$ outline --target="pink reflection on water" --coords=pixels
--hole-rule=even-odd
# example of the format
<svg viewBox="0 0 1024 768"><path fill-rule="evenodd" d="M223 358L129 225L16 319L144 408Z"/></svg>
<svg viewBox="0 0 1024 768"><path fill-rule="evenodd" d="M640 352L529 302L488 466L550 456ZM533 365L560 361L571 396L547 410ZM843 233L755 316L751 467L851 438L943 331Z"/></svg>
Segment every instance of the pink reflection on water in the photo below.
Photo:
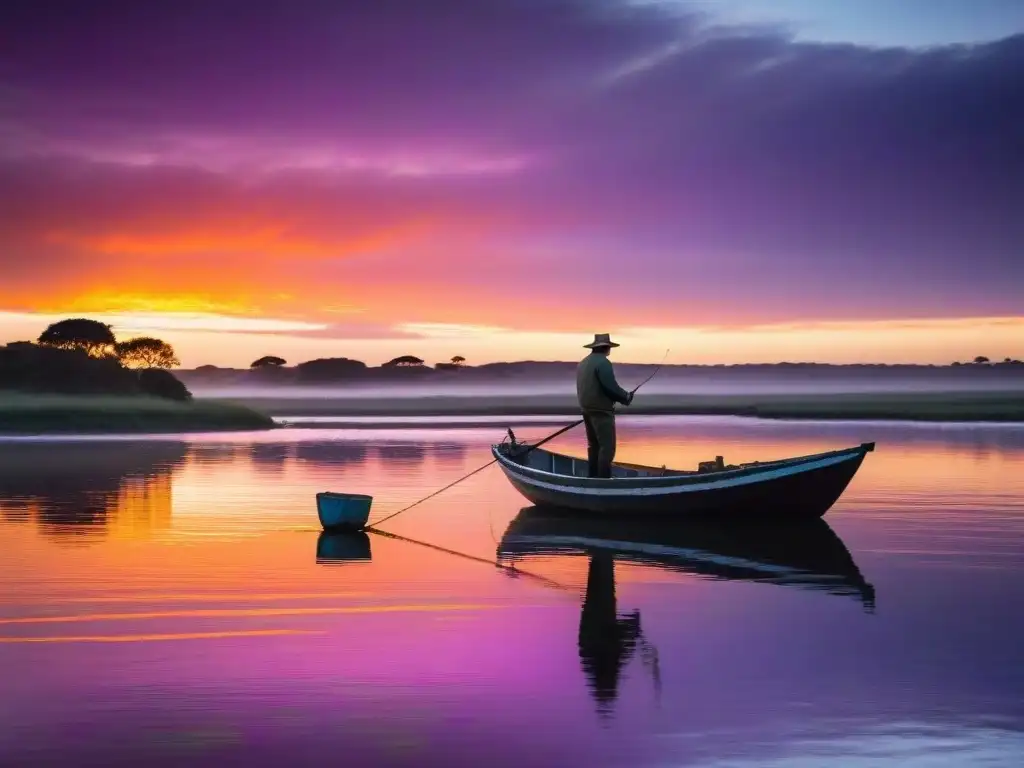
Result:
<svg viewBox="0 0 1024 768"><path fill-rule="evenodd" d="M140 754L292 755L293 761L345 742L351 755L400 764L451 754L467 764L612 764L687 751L665 735L733 728L741 742L766 729L828 716L915 717L939 700L955 712L992 711L1019 717L1006 695L1018 685L1012 663L1023 632L1004 609L1021 595L1014 576L1024 569L1024 441L1021 430L947 430L877 425L764 424L729 420L622 420L620 459L685 467L722 453L730 462L798 455L875 439L879 446L827 519L879 592L879 615L866 617L855 602L767 584L707 580L687 572L623 563L615 565L616 617L638 610L644 634L659 651L661 691L637 653L622 667L611 718L600 718L579 642L589 559L583 556L535 558L520 565L570 588L550 589L482 564L398 541L372 536L370 561L318 565L314 492L329 489L372 493L377 517L412 502L488 461L495 430L285 430L259 435L208 436L187 441L0 444L0 523L6 551L0 589L0 629L4 638L46 637L55 643L0 643L0 662L8 672L0 704L7 728L0 749L19 753L101 755L120 741ZM526 504L497 471L487 471L388 524L396 532L491 560L508 525ZM581 455L582 435L569 434L554 446ZM110 644L73 638L105 636L130 640ZM77 621L32 623L32 618L70 616ZM140 614L110 621L94 614ZM539 438L547 427L521 431Z"/></svg>

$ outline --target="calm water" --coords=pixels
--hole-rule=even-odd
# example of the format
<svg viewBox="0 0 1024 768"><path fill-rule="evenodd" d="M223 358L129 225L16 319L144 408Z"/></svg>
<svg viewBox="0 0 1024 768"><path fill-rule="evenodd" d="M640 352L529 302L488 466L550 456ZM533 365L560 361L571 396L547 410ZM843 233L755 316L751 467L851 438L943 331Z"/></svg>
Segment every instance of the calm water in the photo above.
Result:
<svg viewBox="0 0 1024 768"><path fill-rule="evenodd" d="M1024 755L1024 428L760 423L735 419L622 419L619 459L687 467L722 453L728 462L783 457L876 440L878 446L815 537L780 553L767 541L718 542L694 532L667 543L695 554L646 563L626 554L542 553L505 533L526 505L494 467L387 524L387 530L492 561L516 548L519 574L400 540L374 536L344 545L319 537L313 494L328 489L372 493L377 519L484 463L501 429L284 430L269 434L146 440L0 443L0 671L0 762L4 765L195 765L242 759L254 765L639 766L1020 766ZM580 453L582 434L570 433L553 446ZM537 424L518 431L533 438L553 430ZM773 561L758 582L747 565Z"/></svg>

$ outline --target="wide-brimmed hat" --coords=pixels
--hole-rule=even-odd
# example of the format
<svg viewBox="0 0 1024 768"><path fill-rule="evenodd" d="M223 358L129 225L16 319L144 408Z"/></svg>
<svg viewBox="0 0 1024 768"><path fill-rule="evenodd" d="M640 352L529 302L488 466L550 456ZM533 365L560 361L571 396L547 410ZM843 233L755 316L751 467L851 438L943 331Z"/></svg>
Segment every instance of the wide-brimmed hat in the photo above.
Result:
<svg viewBox="0 0 1024 768"><path fill-rule="evenodd" d="M611 341L610 334L604 333L606 334L595 334L594 342L582 346L593 349L607 347L618 347L620 345Z"/></svg>

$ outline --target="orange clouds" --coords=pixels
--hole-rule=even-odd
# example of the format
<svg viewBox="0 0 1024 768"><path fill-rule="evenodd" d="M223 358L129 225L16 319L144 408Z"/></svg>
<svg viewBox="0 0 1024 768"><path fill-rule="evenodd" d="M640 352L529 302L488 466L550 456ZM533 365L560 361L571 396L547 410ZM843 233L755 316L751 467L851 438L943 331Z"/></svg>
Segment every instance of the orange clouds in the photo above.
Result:
<svg viewBox="0 0 1024 768"><path fill-rule="evenodd" d="M314 319L322 316L334 321L360 307L354 281L337 279L349 271L344 263L356 258L364 261L363 272L384 274L396 264L392 257L385 266L379 263L382 254L415 251L420 241L434 231L436 222L428 215L358 222L340 212L336 221L327 221L321 210L310 216L281 218L217 215L198 222L166 222L136 216L129 222L48 229L35 237L48 256L36 270L30 262L22 262L26 279L0 288L0 304L40 312L173 312Z"/></svg>
<svg viewBox="0 0 1024 768"><path fill-rule="evenodd" d="M254 309L251 303L238 297L223 296L219 297L198 293L184 293L166 294L138 292L108 292L96 291L58 301L43 307L52 312L104 313L114 311L120 313L212 313L236 315L250 315Z"/></svg>
<svg viewBox="0 0 1024 768"><path fill-rule="evenodd" d="M71 233L59 231L48 233L45 237L47 242L107 255L174 257L201 255L242 255L258 260L269 258L295 258L334 259L388 248L407 241L427 231L430 221L423 219L411 219L387 228L325 240L304 237L297 233L294 226L278 224L244 226L226 225L192 229L188 228L153 233L127 230L98 234Z"/></svg>

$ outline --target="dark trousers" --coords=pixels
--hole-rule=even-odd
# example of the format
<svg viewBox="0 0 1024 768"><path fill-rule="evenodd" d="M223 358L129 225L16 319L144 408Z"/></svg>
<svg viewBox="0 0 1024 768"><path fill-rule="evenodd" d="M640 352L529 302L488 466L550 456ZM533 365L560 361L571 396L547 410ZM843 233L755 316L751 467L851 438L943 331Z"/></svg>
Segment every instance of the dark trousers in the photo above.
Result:
<svg viewBox="0 0 1024 768"><path fill-rule="evenodd" d="M587 435L588 447L588 472L590 477L605 478L611 478L611 467L616 451L615 417L613 413L600 411L583 411L583 417Z"/></svg>

